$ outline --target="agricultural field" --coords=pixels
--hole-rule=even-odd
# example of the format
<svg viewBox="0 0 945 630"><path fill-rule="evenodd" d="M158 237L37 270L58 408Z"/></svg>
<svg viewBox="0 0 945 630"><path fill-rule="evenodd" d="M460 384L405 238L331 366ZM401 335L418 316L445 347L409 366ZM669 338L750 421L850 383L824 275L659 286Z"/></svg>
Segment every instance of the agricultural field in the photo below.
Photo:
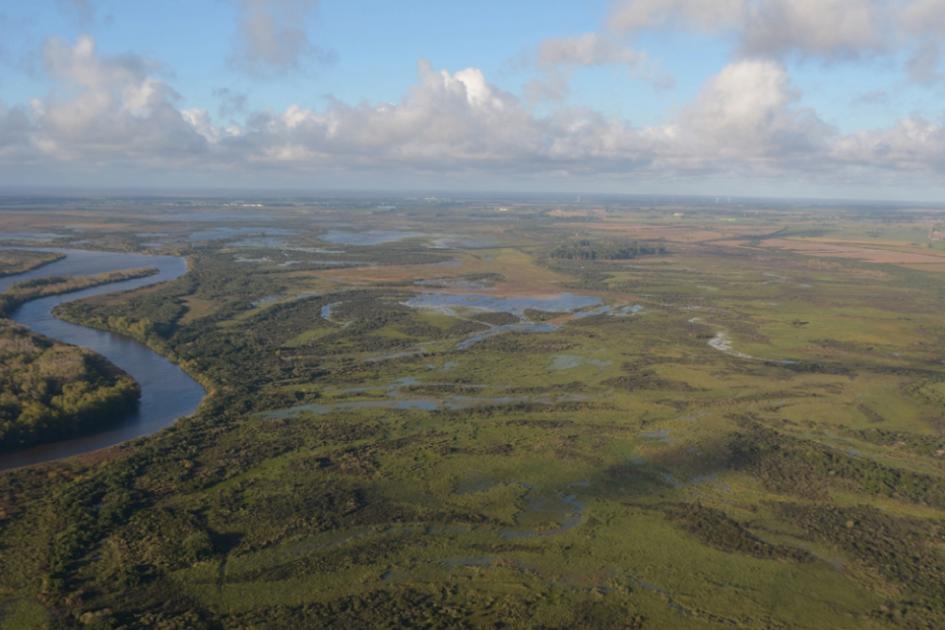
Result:
<svg viewBox="0 0 945 630"><path fill-rule="evenodd" d="M341 198L264 200L169 199L21 201L0 203L1 244L185 255L190 271L172 282L61 305L56 315L68 321L130 335L178 363L210 392L197 413L154 435L80 457L0 473L0 627L380 627L717 628L932 628L945 626L945 253L941 209L614 201L586 202Z"/></svg>

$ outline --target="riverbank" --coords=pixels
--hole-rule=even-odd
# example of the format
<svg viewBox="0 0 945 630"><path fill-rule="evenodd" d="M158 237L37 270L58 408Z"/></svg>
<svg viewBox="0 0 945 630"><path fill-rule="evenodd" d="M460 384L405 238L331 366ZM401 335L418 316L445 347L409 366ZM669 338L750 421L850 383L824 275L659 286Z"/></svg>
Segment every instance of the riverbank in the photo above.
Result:
<svg viewBox="0 0 945 630"><path fill-rule="evenodd" d="M66 256L61 260L16 276L0 279L0 290L9 288L13 285L46 277L61 277L77 279L91 275L120 274L145 268L157 270L149 275L123 279L107 284L98 284L74 291L30 300L11 312L11 319L38 334L62 343L81 347L103 357L129 375L140 387L141 395L138 409L105 430L91 434L27 448L0 455L0 470L4 470L63 458L104 448L158 431L172 424L179 418L193 413L206 394L204 388L179 367L142 344L126 336L106 331L96 330L60 320L52 312L60 304L96 296L132 290L176 279L187 272L187 261L180 257L72 250L55 250Z"/></svg>

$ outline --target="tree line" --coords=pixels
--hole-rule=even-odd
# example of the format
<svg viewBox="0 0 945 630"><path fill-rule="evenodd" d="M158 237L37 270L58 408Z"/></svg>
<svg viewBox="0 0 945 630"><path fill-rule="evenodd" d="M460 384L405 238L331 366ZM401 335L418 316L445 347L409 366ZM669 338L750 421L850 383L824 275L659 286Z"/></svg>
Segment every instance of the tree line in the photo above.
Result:
<svg viewBox="0 0 945 630"><path fill-rule="evenodd" d="M665 246L658 243L643 243L636 241L608 240L601 241L586 239L581 239L560 244L550 251L550 257L554 259L591 261L596 260L628 260L647 255L661 255L667 253Z"/></svg>

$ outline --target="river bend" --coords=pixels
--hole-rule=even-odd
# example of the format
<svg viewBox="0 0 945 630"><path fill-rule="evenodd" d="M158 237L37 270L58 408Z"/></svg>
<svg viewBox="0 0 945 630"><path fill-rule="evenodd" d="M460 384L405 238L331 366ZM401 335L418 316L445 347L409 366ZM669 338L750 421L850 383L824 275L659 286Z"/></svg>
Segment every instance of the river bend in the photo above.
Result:
<svg viewBox="0 0 945 630"><path fill-rule="evenodd" d="M29 301L13 312L12 319L49 338L86 348L105 357L137 381L141 390L140 405L135 413L101 432L62 441L34 446L10 453L0 454L0 471L59 459L100 449L154 433L172 424L179 418L193 413L205 395L205 389L178 366L140 343L124 335L93 329L59 320L51 312L60 304L95 296L126 291L175 279L187 272L187 263L183 257L31 247L65 254L66 258L24 273L0 278L0 293L16 283L35 278L54 276L83 276L136 268L157 268L157 275L122 281Z"/></svg>

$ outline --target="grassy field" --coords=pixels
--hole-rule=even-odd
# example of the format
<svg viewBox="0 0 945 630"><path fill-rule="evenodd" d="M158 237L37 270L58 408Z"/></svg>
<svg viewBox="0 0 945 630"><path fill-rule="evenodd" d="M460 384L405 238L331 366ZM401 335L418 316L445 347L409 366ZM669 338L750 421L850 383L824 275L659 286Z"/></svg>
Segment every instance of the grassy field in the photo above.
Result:
<svg viewBox="0 0 945 630"><path fill-rule="evenodd" d="M939 215L923 209L587 206L514 203L501 213L489 204L424 202L380 209L370 202L295 202L234 218L232 206L202 208L207 224L184 219L172 203L112 217L109 209L46 208L16 215L19 230L80 229L93 246L187 254L191 273L159 288L65 305L62 317L131 334L178 361L213 391L198 413L164 432L105 453L0 475L0 622L5 627L463 627L826 628L943 627L945 619L945 258L934 230ZM655 253L622 260L563 259L552 254L565 243L612 250L614 240L644 244Z"/></svg>

